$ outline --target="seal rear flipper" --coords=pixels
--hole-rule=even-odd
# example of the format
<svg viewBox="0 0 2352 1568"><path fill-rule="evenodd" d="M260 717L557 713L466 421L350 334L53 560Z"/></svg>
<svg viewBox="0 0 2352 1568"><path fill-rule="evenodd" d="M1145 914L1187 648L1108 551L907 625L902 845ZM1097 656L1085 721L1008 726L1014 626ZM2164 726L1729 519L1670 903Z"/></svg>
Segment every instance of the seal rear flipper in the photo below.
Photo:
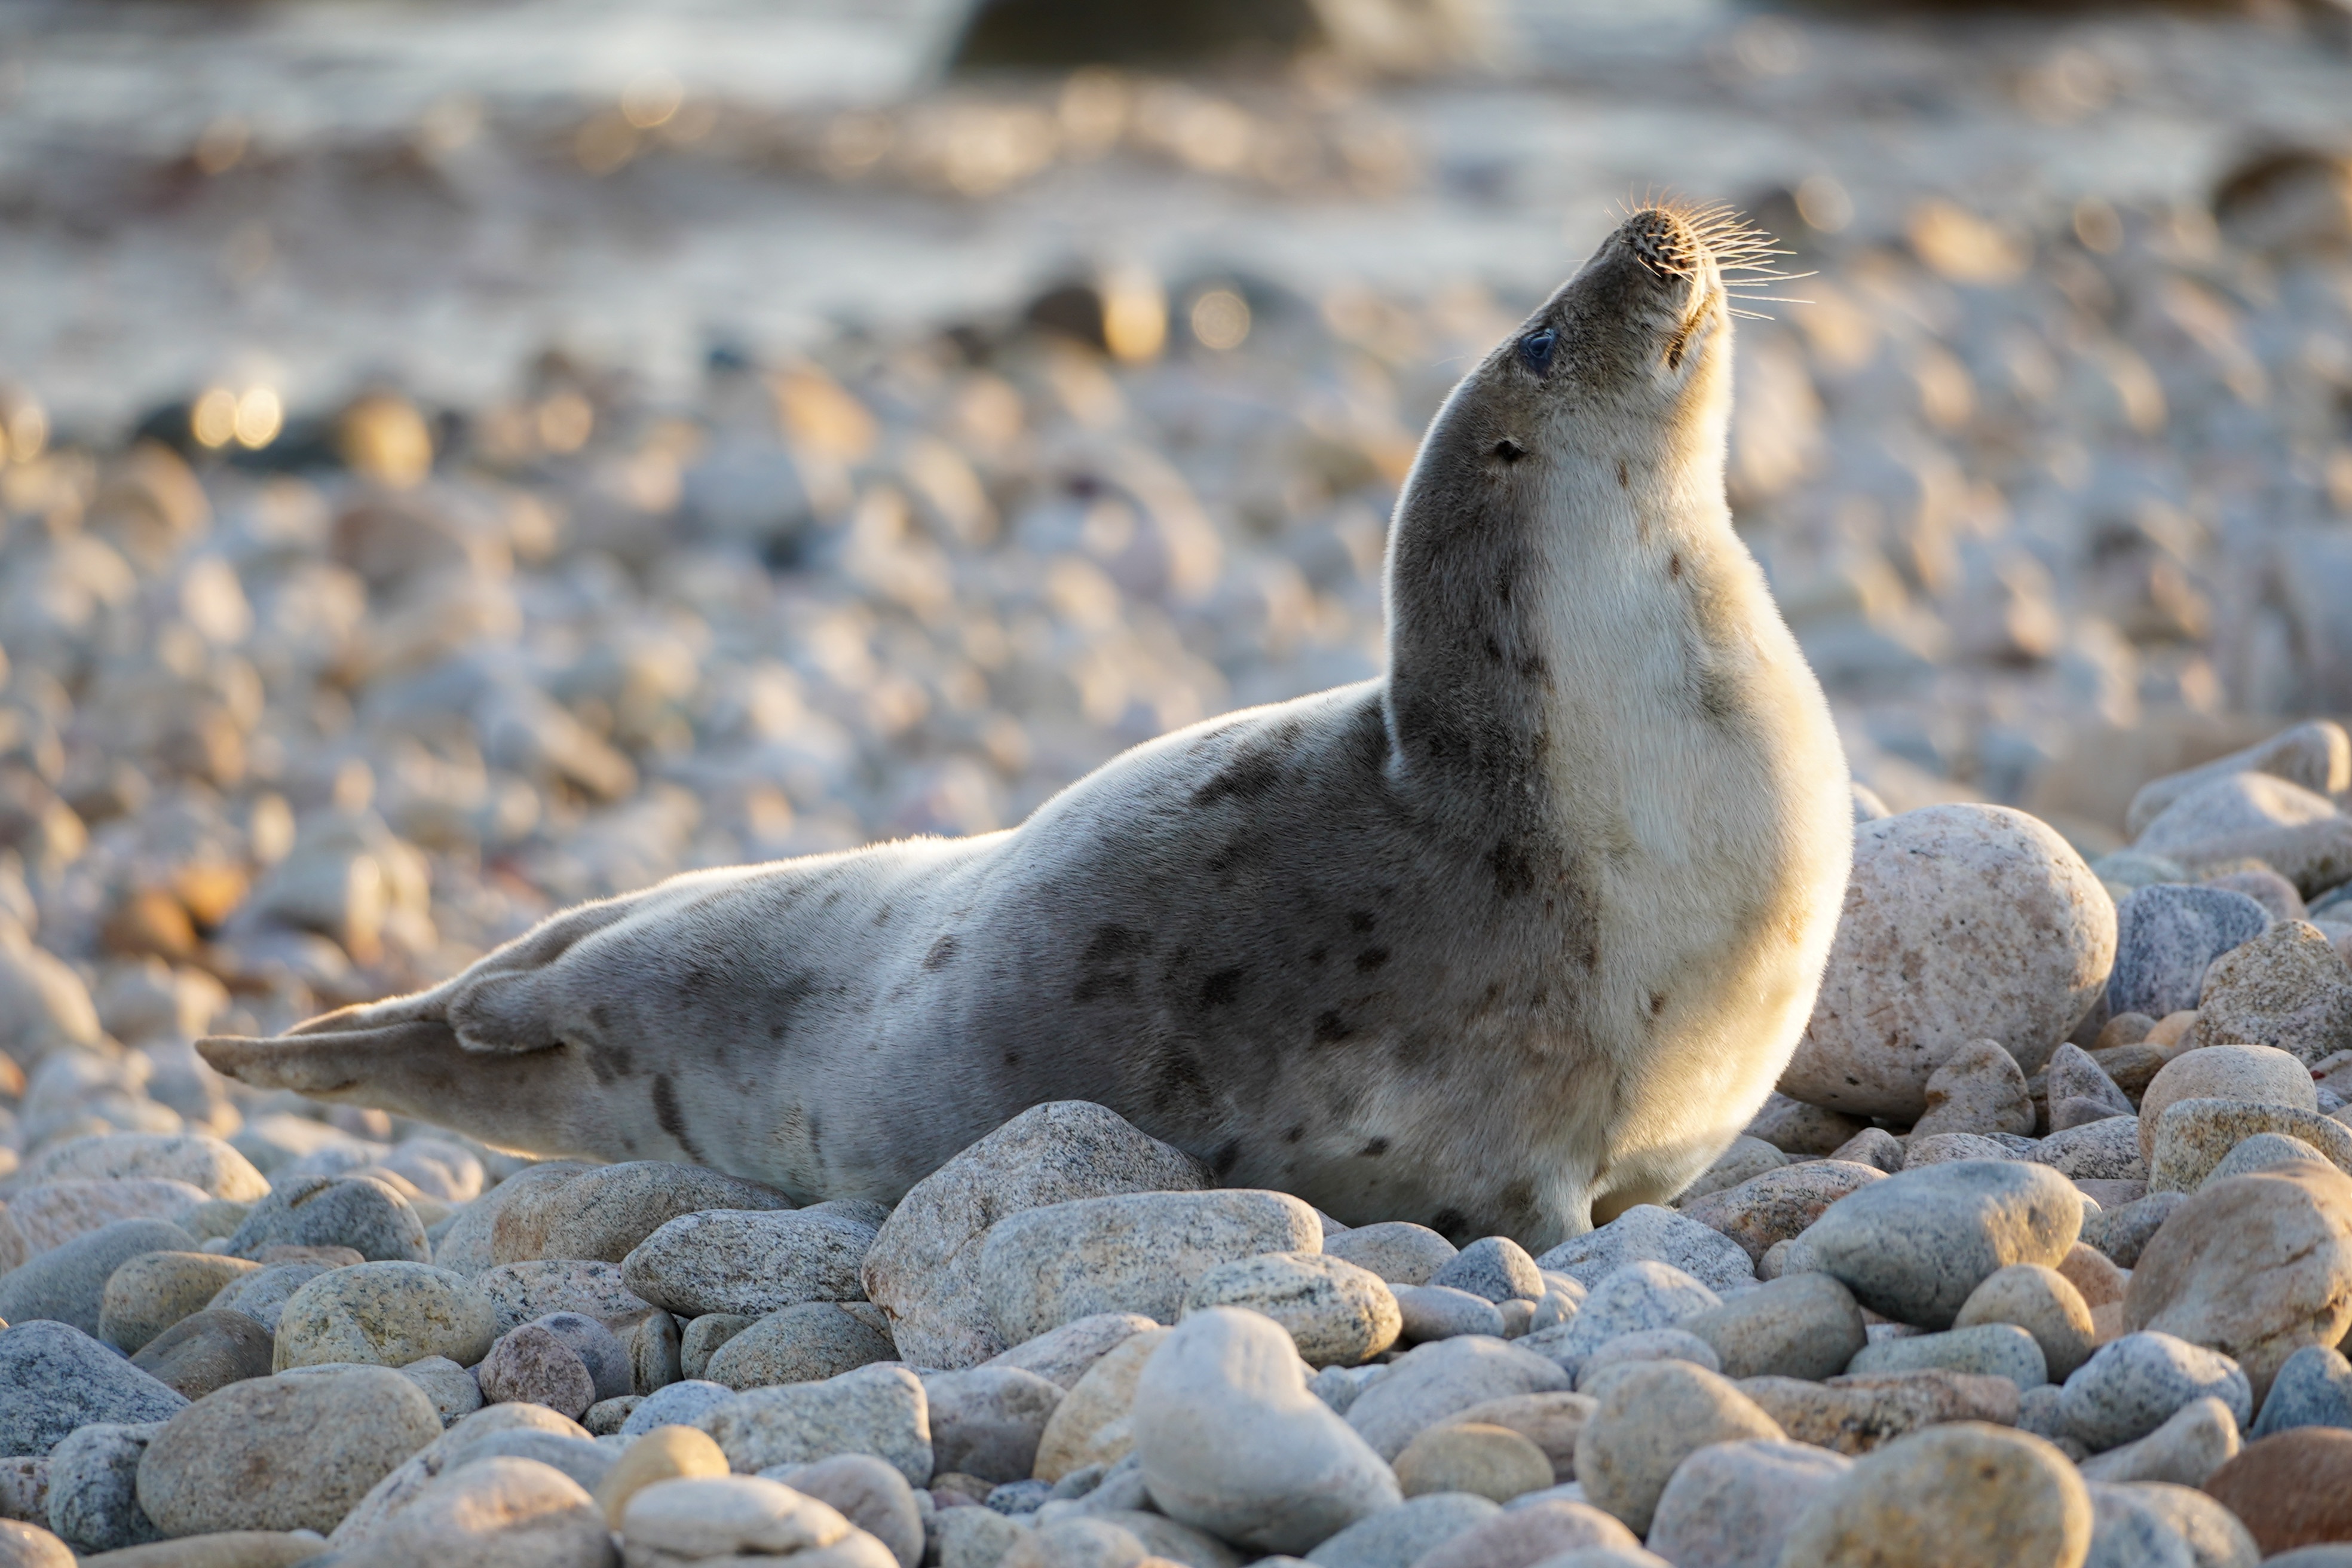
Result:
<svg viewBox="0 0 2352 1568"><path fill-rule="evenodd" d="M197 1051L215 1069L257 1088L289 1089L313 1098L361 1100L377 1105L404 1079L413 1078L420 1059L461 1052L450 1025L439 1018L410 1018L374 1023L352 1016L379 1009L349 1007L310 1021L276 1037L208 1037L197 1041Z"/></svg>

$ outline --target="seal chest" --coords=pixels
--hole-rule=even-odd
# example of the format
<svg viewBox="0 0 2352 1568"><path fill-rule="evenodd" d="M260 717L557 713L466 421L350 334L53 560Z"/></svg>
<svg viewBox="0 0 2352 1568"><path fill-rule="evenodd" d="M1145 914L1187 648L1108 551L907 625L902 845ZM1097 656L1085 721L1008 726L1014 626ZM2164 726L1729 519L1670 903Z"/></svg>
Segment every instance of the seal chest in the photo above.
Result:
<svg viewBox="0 0 2352 1568"><path fill-rule="evenodd" d="M1461 383L1433 422L1398 502L1388 554L1389 669L1383 679L1198 724L1115 758L1010 832L693 875L560 915L433 991L325 1016L273 1041L206 1040L207 1059L247 1080L374 1103L546 1153L693 1160L814 1196L895 1197L951 1154L1033 1103L1090 1099L1205 1160L1224 1182L1290 1190L1344 1220L1414 1219L1463 1237L1500 1232L1541 1246L1685 1184L1752 1116L1796 1044L1834 930L1850 847L1845 771L1823 700L1731 527L1721 485L1731 343L1726 272L1748 259L1748 242L1722 219L1649 208L1622 224L1576 275Z"/></svg>

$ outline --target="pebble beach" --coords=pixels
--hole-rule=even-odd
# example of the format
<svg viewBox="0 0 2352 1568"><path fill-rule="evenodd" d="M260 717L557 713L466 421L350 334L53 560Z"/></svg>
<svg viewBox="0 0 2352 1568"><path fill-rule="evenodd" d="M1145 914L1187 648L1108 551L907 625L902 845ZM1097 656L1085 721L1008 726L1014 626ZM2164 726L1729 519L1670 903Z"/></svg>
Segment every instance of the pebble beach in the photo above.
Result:
<svg viewBox="0 0 2352 1568"><path fill-rule="evenodd" d="M111 337L19 321L0 329L0 1568L715 1567L1180 1568L2352 1568L2352 62L2340 17L2117 16L1947 34L1711 7L1577 57L1580 21L1528 5L1528 58L1486 88L1328 59L1228 81L1092 68L909 88L883 66L781 100L623 71L626 90L386 90L302 137L211 102L225 66L77 149L124 197L111 245L154 266L201 241L206 277L123 305ZM1792 300L1740 326L1728 485L1737 522L1831 700L1854 779L1854 870L1813 1018L1770 1102L1695 1185L1546 1249L1378 1218L1351 1227L1286 1194L1222 1187L1203 1163L1083 1100L1031 1108L887 1205L667 1163L539 1160L424 1123L224 1079L194 1047L437 983L559 909L695 869L1010 826L1119 751L1208 716L1380 674L1386 520L1429 414L1612 219L1540 186L1544 137L1479 130L1504 101L1555 132L1652 89L1759 113L1800 92L1912 137L1883 165L1806 125L1750 157L1643 143L1780 237ZM591 258L625 242L561 210L592 187L610 213L674 200L746 247L761 200L829 235L873 225L875 283L814 263L757 309L755 268L684 246L645 253L656 296L616 336L524 327L493 219L522 191ZM299 221L352 171L454 210L440 305L405 319L362 281L329 325ZM68 274L89 193L33 153L69 139L60 96L0 72L0 182L30 243L0 279L28 300ZM2160 174L2134 163L2135 125L2172 104L2185 151ZM1141 214L1120 244L1072 217L1113 186ZM241 360L209 342L321 321ZM2274 69L2268 118L2231 99ZM26 31L62 69L81 45ZM591 294L586 260L547 293Z"/></svg>

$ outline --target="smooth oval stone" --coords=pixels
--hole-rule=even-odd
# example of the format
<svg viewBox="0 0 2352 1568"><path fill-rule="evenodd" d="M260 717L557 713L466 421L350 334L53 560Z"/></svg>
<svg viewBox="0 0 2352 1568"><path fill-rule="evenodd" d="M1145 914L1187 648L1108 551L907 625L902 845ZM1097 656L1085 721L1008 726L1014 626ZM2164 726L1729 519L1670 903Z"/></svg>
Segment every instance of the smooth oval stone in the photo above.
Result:
<svg viewBox="0 0 2352 1568"><path fill-rule="evenodd" d="M1929 1334L1885 1340L1860 1351L1846 1370L1853 1376L1940 1368L1964 1373L2002 1376L2024 1389L2049 1382L2045 1360L2034 1339L2026 1330L2008 1323L1990 1323Z"/></svg>
<svg viewBox="0 0 2352 1568"><path fill-rule="evenodd" d="M1467 1492L1503 1503L1526 1493L1545 1489L1554 1485L1551 1461L1534 1442L1509 1428L1480 1423L1454 1421L1423 1431L1400 1454L1392 1466L1397 1482L1406 1497L1448 1492Z"/></svg>
<svg viewBox="0 0 2352 1568"><path fill-rule="evenodd" d="M58 1443L48 1458L46 1520L52 1532L86 1558L158 1541L163 1533L142 1509L136 1495L136 1477L142 1456L163 1426L154 1424L132 1426L100 1423L82 1426Z"/></svg>
<svg viewBox="0 0 2352 1568"><path fill-rule="evenodd" d="M1803 1233L1832 1204L1865 1185L1883 1179L1885 1173L1871 1165L1834 1158L1811 1161L1768 1171L1740 1184L1683 1205L1682 1215L1730 1238L1759 1263L1773 1245Z"/></svg>
<svg viewBox="0 0 2352 1568"><path fill-rule="evenodd" d="M1307 1391L1303 1368L1286 1333L1268 1319L1233 1307L1212 1307L1186 1316L1144 1365L1132 1407L1136 1453L1153 1501L1171 1518L1260 1552L1301 1552L1402 1500L1395 1476L1357 1432Z"/></svg>
<svg viewBox="0 0 2352 1568"><path fill-rule="evenodd" d="M734 1398L738 1391L712 1382L690 1379L672 1384L646 1396L623 1423L620 1429L623 1436L635 1437L662 1426L697 1426L702 1414Z"/></svg>
<svg viewBox="0 0 2352 1568"><path fill-rule="evenodd" d="M861 1300L860 1266L877 1234L874 1227L836 1215L807 1211L711 1211L685 1215L663 1223L625 1258L622 1279L635 1295L674 1312L689 1315L727 1312L760 1317L804 1302Z"/></svg>
<svg viewBox="0 0 2352 1568"><path fill-rule="evenodd" d="M1473 1405L1493 1399L1532 1394L1570 1392L1570 1376L1552 1361L1496 1340L1469 1337L1441 1341L1414 1348L1391 1364L1383 1374L1353 1402L1345 1419L1383 1459L1392 1458L1421 1430Z"/></svg>
<svg viewBox="0 0 2352 1568"><path fill-rule="evenodd" d="M1212 1268L1196 1279L1184 1305L1186 1312L1218 1305L1243 1307L1272 1318L1290 1332L1301 1357L1313 1366L1359 1363L1393 1344L1403 1324L1399 1300L1390 1287L1369 1270L1320 1253L1271 1253Z"/></svg>
<svg viewBox="0 0 2352 1568"><path fill-rule="evenodd" d="M1678 1466L1657 1501L1648 1539L1652 1548L1667 1561L1692 1568L1772 1568L1799 1515L1850 1472L1853 1461L1838 1454L1785 1440L1753 1438L1700 1447Z"/></svg>
<svg viewBox="0 0 2352 1568"><path fill-rule="evenodd" d="M494 1455L453 1468L423 1487L403 1509L335 1557L336 1568L401 1568L425 1563L506 1568L530 1564L554 1568L606 1568L614 1556L606 1523L588 1492L561 1470L534 1459Z"/></svg>
<svg viewBox="0 0 2352 1568"><path fill-rule="evenodd" d="M1969 1160L1902 1172L1860 1189L1832 1205L1792 1246L1809 1267L1839 1279L1864 1306L1890 1319L1937 1331L1949 1326L1970 1294L1996 1270L2020 1262L2055 1266L2074 1243L2082 1223L2083 1202L2069 1181L2047 1167L2018 1162Z"/></svg>
<svg viewBox="0 0 2352 1568"><path fill-rule="evenodd" d="M71 1138L30 1156L16 1175L20 1188L55 1180L157 1178L187 1183L216 1199L252 1204L269 1191L267 1180L241 1152L222 1139L202 1132L163 1133L120 1131Z"/></svg>
<svg viewBox="0 0 2352 1568"><path fill-rule="evenodd" d="M286 1303L300 1288L329 1270L329 1266L316 1262L266 1264L253 1273L241 1275L228 1283L207 1303L211 1309L237 1310L253 1319L274 1336Z"/></svg>
<svg viewBox="0 0 2352 1568"><path fill-rule="evenodd" d="M229 1384L271 1375L273 1363L274 1337L243 1312L209 1309L184 1318L143 1346L131 1363L191 1400L199 1399Z"/></svg>
<svg viewBox="0 0 2352 1568"><path fill-rule="evenodd" d="M2162 1332L2140 1331L2125 1335L2100 1347L2065 1383L2061 1412L2066 1431L2095 1454L2151 1434L2190 1400L2209 1395L2222 1399L2241 1425L2252 1419L2252 1401L2245 1373L2231 1358Z"/></svg>
<svg viewBox="0 0 2352 1568"><path fill-rule="evenodd" d="M1636 1205L1606 1224L1549 1249L1536 1260L1541 1269L1563 1274L1590 1289L1627 1263L1648 1261L1668 1264L1717 1292L1756 1281L1751 1259L1736 1240L1688 1216L1657 1205Z"/></svg>
<svg viewBox="0 0 2352 1568"><path fill-rule="evenodd" d="M1996 1271L1973 1291L1955 1319L1956 1330L1988 1324L2013 1324L2031 1334L2041 1352L2048 1378L2061 1383L2089 1357L2098 1337L2088 1301L2063 1271L2037 1265L2019 1264Z"/></svg>
<svg viewBox="0 0 2352 1568"><path fill-rule="evenodd" d="M1599 1402L1578 1435L1575 1474L1589 1500L1622 1521L1639 1536L1648 1533L1657 1503L1675 1469L1692 1454L1710 1445L1754 1438L1780 1440L1786 1435L1777 1422L1727 1379L1688 1363L1665 1360L1613 1367L1588 1390Z"/></svg>
<svg viewBox="0 0 2352 1568"><path fill-rule="evenodd" d="M2189 1401L2149 1435L2084 1459L2080 1468L2086 1479L2117 1483L2162 1482L2198 1486L2241 1449L2239 1421L2230 1407L2218 1398L2204 1396Z"/></svg>
<svg viewBox="0 0 2352 1568"><path fill-rule="evenodd" d="M1391 1299L1398 1310L1400 1336L1407 1342L1420 1343L1466 1335L1504 1337L1506 1325L1497 1305L1468 1292L1437 1286L1391 1286Z"/></svg>
<svg viewBox="0 0 2352 1568"><path fill-rule="evenodd" d="M1846 1288L1827 1274L1806 1273L1786 1276L1681 1320L1676 1326L1706 1342L1717 1353L1723 1374L1733 1379L1771 1375L1818 1381L1840 1373L1867 1342L1863 1310Z"/></svg>
<svg viewBox="0 0 2352 1568"><path fill-rule="evenodd" d="M1533 1258L1507 1237L1489 1237L1472 1242L1441 1268L1427 1283L1437 1286L1465 1290L1497 1304L1511 1300L1539 1300L1546 1290L1540 1271Z"/></svg>
<svg viewBox="0 0 2352 1568"><path fill-rule="evenodd" d="M1357 1264L1391 1284L1424 1285L1457 1253L1454 1244L1431 1228L1409 1222L1383 1222L1353 1228L1325 1239L1322 1250L1326 1255Z"/></svg>
<svg viewBox="0 0 2352 1568"><path fill-rule="evenodd" d="M128 1219L110 1223L63 1244L0 1276L0 1321L24 1323L41 1319L64 1323L93 1337L100 1331L104 1288L114 1270L133 1258L156 1251L193 1252L198 1249L194 1239L175 1225L154 1219Z"/></svg>
<svg viewBox="0 0 2352 1568"><path fill-rule="evenodd" d="M419 1263L372 1262L324 1273L301 1287L285 1304L275 1340L275 1370L333 1362L354 1362L396 1368L436 1354L469 1366L488 1354L495 1334L495 1310L462 1276Z"/></svg>
<svg viewBox="0 0 2352 1568"><path fill-rule="evenodd" d="M413 1382L388 1369L362 1367L323 1376L252 1380L222 1389L177 1415L148 1447L139 1468L140 1503L167 1534L183 1536L236 1530L329 1531L394 1468L442 1433L434 1405Z"/></svg>
<svg viewBox="0 0 2352 1568"><path fill-rule="evenodd" d="M2346 962L2325 932L2307 921L2285 921L2215 961L2206 973L2193 1037L2202 1047L2243 1041L2284 1049L2309 1067L2338 1049L2352 1032L2352 976L2347 976ZM2352 821L2344 829L2352 837Z"/></svg>
<svg viewBox="0 0 2352 1568"><path fill-rule="evenodd" d="M1031 1479L1040 1440L1066 1392L1040 1376L1011 1367L985 1366L961 1372L929 1373L923 1377L936 1469L1004 1484Z"/></svg>
<svg viewBox="0 0 2352 1568"><path fill-rule="evenodd" d="M2299 1426L2316 1426L2352 1429L2352 1362L2333 1346L2311 1345L2296 1351L2278 1370L2248 1436L2257 1438Z"/></svg>
<svg viewBox="0 0 2352 1568"><path fill-rule="evenodd" d="M2352 1542L2352 1433L2326 1426L2294 1428L2254 1441L2207 1479L2203 1489L2242 1521L2269 1561L2294 1548L2321 1543Z"/></svg>
<svg viewBox="0 0 2352 1568"><path fill-rule="evenodd" d="M812 1301L792 1306L761 1317L734 1334L710 1357L704 1374L709 1380L744 1389L820 1381L872 1363L897 1360L897 1352L887 1336L832 1301Z"/></svg>
<svg viewBox="0 0 2352 1568"><path fill-rule="evenodd" d="M258 1264L201 1252L159 1252L139 1255L118 1267L109 1278L101 1296L100 1338L131 1354L177 1322L204 1308L226 1286L240 1276L259 1271Z"/></svg>
<svg viewBox="0 0 2352 1568"><path fill-rule="evenodd" d="M756 1473L777 1464L807 1462L841 1453L866 1453L894 1465L913 1487L929 1484L932 1467L926 1404L919 1379L904 1366L867 1366L817 1383L751 1390L704 1413L693 1423L718 1441L737 1473Z"/></svg>
<svg viewBox="0 0 2352 1568"><path fill-rule="evenodd" d="M2262 1045L2225 1044L2188 1051L2168 1062L2151 1079L2141 1096L2139 1131L2143 1160L2153 1162L2157 1129L2164 1111L2178 1100L2212 1099L2316 1110L2315 1086L2305 1066L2290 1053Z"/></svg>
<svg viewBox="0 0 2352 1568"><path fill-rule="evenodd" d="M1412 1499L1396 1507L1374 1512L1324 1540L1307 1553L1304 1560L1318 1568L1410 1568L1435 1547L1496 1518L1500 1510L1490 1500L1465 1493L1441 1493Z"/></svg>
<svg viewBox="0 0 2352 1568"><path fill-rule="evenodd" d="M533 1322L501 1336L481 1360L477 1376L483 1397L487 1404L524 1403L541 1405L576 1420L596 1401L593 1377L579 1354L558 1335Z"/></svg>

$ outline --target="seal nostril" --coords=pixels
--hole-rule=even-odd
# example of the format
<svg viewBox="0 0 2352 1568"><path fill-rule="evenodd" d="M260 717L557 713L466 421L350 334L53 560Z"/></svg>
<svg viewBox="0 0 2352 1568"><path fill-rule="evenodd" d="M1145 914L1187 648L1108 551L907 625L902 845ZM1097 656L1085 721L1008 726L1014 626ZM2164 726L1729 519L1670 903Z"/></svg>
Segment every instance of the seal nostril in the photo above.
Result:
<svg viewBox="0 0 2352 1568"><path fill-rule="evenodd" d="M1507 463L1516 463L1526 455L1525 449L1513 440L1506 438L1497 442L1492 449L1493 455Z"/></svg>

